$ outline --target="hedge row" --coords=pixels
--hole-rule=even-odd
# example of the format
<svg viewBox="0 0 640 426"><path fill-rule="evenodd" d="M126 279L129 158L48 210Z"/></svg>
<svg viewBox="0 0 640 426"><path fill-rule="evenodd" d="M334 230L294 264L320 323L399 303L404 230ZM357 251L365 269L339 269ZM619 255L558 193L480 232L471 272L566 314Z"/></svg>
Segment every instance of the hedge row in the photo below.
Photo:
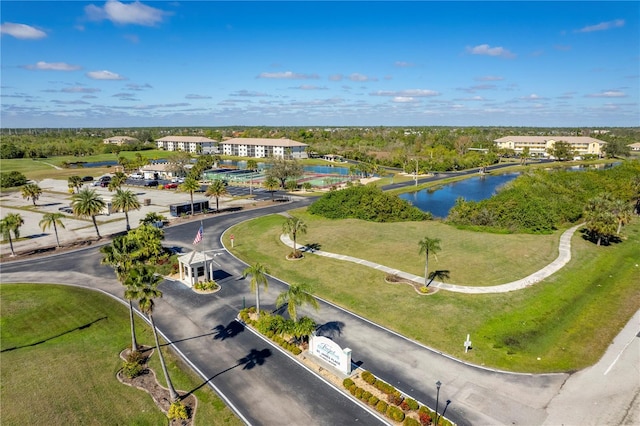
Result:
<svg viewBox="0 0 640 426"><path fill-rule="evenodd" d="M250 313L255 313L256 310L255 307L252 307L241 310L239 314L240 319L245 323L251 326L262 334L267 337L271 340L276 343L281 347L287 350L295 355L299 355L302 351L297 345L286 340L280 335L276 334L272 331L268 331L267 333L262 333L258 326L258 322L250 318Z"/></svg>

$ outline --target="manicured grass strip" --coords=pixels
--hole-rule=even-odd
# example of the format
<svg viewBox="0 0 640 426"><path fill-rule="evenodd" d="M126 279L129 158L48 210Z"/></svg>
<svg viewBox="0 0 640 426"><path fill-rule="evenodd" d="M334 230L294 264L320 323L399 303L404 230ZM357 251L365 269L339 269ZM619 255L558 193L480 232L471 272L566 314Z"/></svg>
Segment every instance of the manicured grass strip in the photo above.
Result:
<svg viewBox="0 0 640 426"><path fill-rule="evenodd" d="M351 263L310 255L297 262L285 261L285 257L291 250L278 241L284 219L281 215L273 215L240 224L232 229L235 239L234 253L249 263L260 262L268 266L274 275L290 283L307 282L313 286L315 294L413 339L472 363L511 371L540 372L570 371L583 368L596 362L614 337L635 311L640 309L640 268L636 267L638 248L640 244L640 219L623 229L628 237L623 243L608 247L599 247L583 240L578 233L573 239L573 258L567 267L543 282L521 291L492 295L470 295L440 291L428 296L419 295L406 285L384 283L384 273ZM358 256L378 250L378 259L389 253L384 242L373 242L360 238L369 233L351 223L347 226L335 221L342 234L332 233L327 240L334 237L360 242L349 253ZM441 228L443 252L446 242L461 238L455 235L464 232L436 223L434 229ZM476 263L477 250L460 250L456 256L458 264ZM463 343L468 332L474 348L465 355ZM309 221L308 226L309 233L302 237L306 243L316 221ZM479 277L487 273L479 262L475 272ZM414 250L412 239L403 252L407 255ZM390 253L386 261L387 266L397 267ZM389 238L398 238L391 233L404 232L395 228L387 234ZM439 262L430 266L440 268L443 256L439 254ZM428 235L432 235L430 224L424 225ZM503 265L514 273L519 269L509 265ZM548 241L550 236L531 236ZM380 241L386 240L381 232ZM477 234L483 237L493 235Z"/></svg>
<svg viewBox="0 0 640 426"><path fill-rule="evenodd" d="M118 353L130 344L128 312L125 306L99 293L75 287L25 284L5 284L1 286L1 339L2 361L0 393L2 404L2 425L52 424L112 425L119 424L153 425L166 424L167 420L146 392L123 385L114 376L121 366ZM209 388L204 387L195 392L198 399L197 420L203 424L242 424ZM178 389L190 390L199 386L203 381L189 372L181 372L183 367L169 351L165 351L172 377L176 379ZM139 319L138 333L139 343L153 345L151 330ZM159 366L155 366L158 377L162 376Z"/></svg>

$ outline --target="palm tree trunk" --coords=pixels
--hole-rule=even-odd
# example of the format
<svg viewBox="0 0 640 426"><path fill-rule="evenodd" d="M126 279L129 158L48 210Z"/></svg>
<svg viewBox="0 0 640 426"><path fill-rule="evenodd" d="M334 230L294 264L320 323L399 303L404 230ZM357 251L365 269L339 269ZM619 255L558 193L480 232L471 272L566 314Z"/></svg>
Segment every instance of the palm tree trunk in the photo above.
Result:
<svg viewBox="0 0 640 426"><path fill-rule="evenodd" d="M622 220L619 220L618 223L617 231L616 234L619 235L621 231L622 225Z"/></svg>
<svg viewBox="0 0 640 426"><path fill-rule="evenodd" d="M260 315L260 311L259 298L259 289L260 287L259 282L256 286L256 306L258 317L259 319Z"/></svg>
<svg viewBox="0 0 640 426"><path fill-rule="evenodd" d="M428 250L426 255L425 270L425 286L427 286L428 274Z"/></svg>
<svg viewBox="0 0 640 426"><path fill-rule="evenodd" d="M149 318L150 319L153 331L156 347L163 371L167 383L167 387L169 391L171 400L172 402L178 400L178 395L174 388L167 370L163 355L160 349L159 340L157 335L157 331L155 325L152 314L148 314Z"/></svg>
<svg viewBox="0 0 640 426"><path fill-rule="evenodd" d="M9 231L8 235L10 247L11 252L11 256L14 257L16 256L13 245L13 242Z"/></svg>
<svg viewBox="0 0 640 426"><path fill-rule="evenodd" d="M55 221L53 221L53 225L56 238L57 246L57 247L61 247L60 246L58 235L57 227Z"/></svg>
<svg viewBox="0 0 640 426"><path fill-rule="evenodd" d="M100 240L101 236L97 225L97 222L95 218L95 216L91 216L97 235Z"/></svg>
<svg viewBox="0 0 640 426"><path fill-rule="evenodd" d="M129 300L130 316L131 337L132 339L132 351L136 352L138 351L138 347L135 330L135 326L134 319L135 315L134 314L133 304L132 300Z"/></svg>
<svg viewBox="0 0 640 426"><path fill-rule="evenodd" d="M191 207L191 214L193 217L195 213L194 210L193 193L193 191L190 191Z"/></svg>
<svg viewBox="0 0 640 426"><path fill-rule="evenodd" d="M126 211L124 211L126 220L126 230L127 232L131 230L130 226L128 212Z"/></svg>

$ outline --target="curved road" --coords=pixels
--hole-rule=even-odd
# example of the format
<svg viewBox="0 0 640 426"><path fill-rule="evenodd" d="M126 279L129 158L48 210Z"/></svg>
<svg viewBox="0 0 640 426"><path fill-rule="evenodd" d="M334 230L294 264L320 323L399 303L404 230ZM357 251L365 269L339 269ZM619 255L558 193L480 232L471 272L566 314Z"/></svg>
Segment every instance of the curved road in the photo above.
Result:
<svg viewBox="0 0 640 426"><path fill-rule="evenodd" d="M246 265L224 250L219 239L224 231L238 222L269 213L278 213L307 204L310 199L289 204L281 204L267 209L243 211L206 219L203 248L219 254L215 258L225 278L216 280L223 286L220 292L209 295L198 295L179 283L166 281L160 286L165 296L158 301L156 323L171 343L250 425L319 425L380 424L382 420L328 385L280 351L233 320L245 301L253 298L241 276ZM501 372L465 364L394 333L322 300L319 312L301 311L334 332L334 341L353 350L353 361L421 402L434 408L436 396L435 382L441 380L440 411L446 400L451 400L446 415L459 424L572 424L569 411L576 407L584 413L581 424L619 424L638 393L638 386L624 379L638 339L626 344L607 370L608 377L592 376L587 372L576 381L567 374L530 375ZM122 290L110 267L99 265L100 254L95 247L68 254L1 265L3 282L43 282L75 284L98 289L120 298ZM602 398L608 405L593 408L588 385L581 384L585 380L595 381L592 386L599 386L602 381L617 380L616 385L629 391L625 397ZM166 228L165 244L189 247L199 225L198 221ZM273 308L276 295L286 288L286 284L272 277L269 283L269 292L261 294L261 304L266 309ZM584 401L572 401L562 389L570 384L583 390ZM614 393L617 388L611 387L608 393Z"/></svg>

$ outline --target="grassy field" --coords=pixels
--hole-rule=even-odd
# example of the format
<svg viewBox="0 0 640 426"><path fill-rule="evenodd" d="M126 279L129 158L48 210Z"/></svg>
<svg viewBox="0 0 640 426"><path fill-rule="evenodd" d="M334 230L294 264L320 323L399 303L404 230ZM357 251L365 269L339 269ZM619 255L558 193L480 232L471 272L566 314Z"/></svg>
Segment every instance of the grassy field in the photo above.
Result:
<svg viewBox="0 0 640 426"><path fill-rule="evenodd" d="M555 372L581 369L596 362L625 323L640 307L640 268L636 266L640 235L640 219L624 228L624 243L600 248L585 241L578 232L572 239L572 260L562 271L528 289L503 294L471 295L439 291L429 296L419 295L408 285L384 283L385 273L351 263L309 255L297 263L283 260L291 250L278 240L285 219L277 214L236 225L229 233L235 235L234 253L249 263L260 262L268 266L272 274L290 283L305 282L313 286L314 294L418 341L471 363L512 371L533 372ZM452 274L486 284L521 277L523 265L533 270L545 265L549 260L539 252L544 251L556 256L558 235L538 236L475 234L455 229L437 222L397 224L391 226L353 221L329 221L331 225L296 211L308 224L308 233L300 238L301 242L317 242L327 251L341 248L340 252L377 260L391 268L416 263L415 270L422 273L423 262L418 256L417 241L425 235L442 238L442 250L437 261L430 261L431 268L451 267ZM474 349L465 354L462 343L469 332Z"/></svg>
<svg viewBox="0 0 640 426"><path fill-rule="evenodd" d="M24 284L4 284L0 287L2 316L0 320L2 360L0 394L3 425L75 424L80 425L151 425L166 424L167 420L146 392L122 384L114 377L121 365L118 353L130 343L128 311L125 306L99 293L74 287ZM238 425L242 424L209 387L204 387L195 392L198 399L196 423ZM202 385L202 380L194 375L175 357L165 351L168 367L176 389L190 390ZM138 324L139 343L153 345L153 337L150 329L139 319ZM164 385L157 356L153 356L151 365Z"/></svg>

